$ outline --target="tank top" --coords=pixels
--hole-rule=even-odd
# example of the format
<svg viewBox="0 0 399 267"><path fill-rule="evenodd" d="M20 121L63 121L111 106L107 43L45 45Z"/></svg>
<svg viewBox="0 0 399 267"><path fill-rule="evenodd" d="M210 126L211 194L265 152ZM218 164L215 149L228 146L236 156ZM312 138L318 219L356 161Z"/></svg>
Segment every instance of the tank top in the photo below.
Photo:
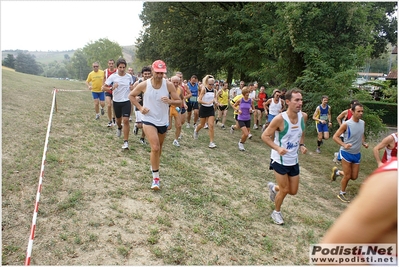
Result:
<svg viewBox="0 0 399 267"><path fill-rule="evenodd" d="M219 96L219 100L217 101L221 104L219 105L228 105L229 92L228 88L227 90L222 89L222 93Z"/></svg>
<svg viewBox="0 0 399 267"><path fill-rule="evenodd" d="M282 100L278 99L278 103L276 104L274 101L274 99L272 99L270 104L269 107L269 114L273 115L275 116L279 114L281 109L282 109L281 101Z"/></svg>
<svg viewBox="0 0 399 267"><path fill-rule="evenodd" d="M398 169L398 164L397 159L396 157L392 157L391 161L385 162L384 165L381 166L375 170L372 174L388 171L393 171Z"/></svg>
<svg viewBox="0 0 399 267"><path fill-rule="evenodd" d="M351 109L348 109L348 111L346 119L347 120L351 119L352 115L352 113Z"/></svg>
<svg viewBox="0 0 399 267"><path fill-rule="evenodd" d="M258 94L258 106L257 104L258 108L259 108L263 109L263 105L264 103L267 98L267 94L264 92L262 92Z"/></svg>
<svg viewBox="0 0 399 267"><path fill-rule="evenodd" d="M295 166L298 162L298 154L299 144L302 134L305 129L305 123L301 112L298 113L298 120L296 124L291 123L290 119L289 119L286 111L281 113L284 120L284 127L283 131L275 131L275 137L274 142L275 144L288 150L287 154L280 156L276 150L272 149L271 152L271 156L272 160L276 161L276 162L285 166Z"/></svg>
<svg viewBox="0 0 399 267"><path fill-rule="evenodd" d="M328 119L328 115L329 105L326 106L326 108L323 108L322 105L319 105L319 118L320 120L324 120L327 121ZM318 120L317 123L320 123Z"/></svg>
<svg viewBox="0 0 399 267"><path fill-rule="evenodd" d="M345 149L341 146L342 150L352 154L356 154L360 153L360 151L362 143L362 139L364 132L364 125L365 125L363 120L359 120L359 122L352 121L354 120L352 119L343 122L347 124L347 129L344 133L344 143L349 143L353 145L349 149Z"/></svg>
<svg viewBox="0 0 399 267"><path fill-rule="evenodd" d="M197 101L198 93L198 83L192 84L190 83L192 82L188 82L187 84L190 91L191 91L192 95L190 98L190 101L195 102Z"/></svg>
<svg viewBox="0 0 399 267"><path fill-rule="evenodd" d="M202 101L205 102L209 102L213 100L215 95L214 90L215 89L210 89L209 91L209 89L205 87L205 91L206 89L204 96L202 97ZM213 105L213 103L209 104L201 104L201 106L210 107L214 106Z"/></svg>
<svg viewBox="0 0 399 267"><path fill-rule="evenodd" d="M239 108L242 112L240 115L239 113L237 119L243 121L247 121L251 119L251 115L249 111L251 109L252 105L252 100L250 97L247 101L243 98L241 98Z"/></svg>
<svg viewBox="0 0 399 267"><path fill-rule="evenodd" d="M396 134L394 133L390 135L394 138L395 141L395 145L393 149L389 149L386 147L385 146L385 151L383 155L383 157L381 161L384 163L391 160L393 157L397 157L397 152L398 138Z"/></svg>
<svg viewBox="0 0 399 267"><path fill-rule="evenodd" d="M111 75L115 73L116 73L117 69L116 67L114 70L115 71L109 71L111 70L107 69L104 71L105 75L106 80L110 75ZM113 83L111 83L109 87L110 88L112 88ZM109 94L111 94L114 92L110 91Z"/></svg>
<svg viewBox="0 0 399 267"><path fill-rule="evenodd" d="M162 86L158 89L153 88L151 81L154 79L152 78L147 80L147 84L145 93L143 95L143 101L145 105L150 111L146 114L142 114L142 121L151 123L157 126L167 126L169 118L168 117L169 106L167 103L163 103L161 100L162 97L169 97L169 93L167 87L167 81L164 79L162 79Z"/></svg>

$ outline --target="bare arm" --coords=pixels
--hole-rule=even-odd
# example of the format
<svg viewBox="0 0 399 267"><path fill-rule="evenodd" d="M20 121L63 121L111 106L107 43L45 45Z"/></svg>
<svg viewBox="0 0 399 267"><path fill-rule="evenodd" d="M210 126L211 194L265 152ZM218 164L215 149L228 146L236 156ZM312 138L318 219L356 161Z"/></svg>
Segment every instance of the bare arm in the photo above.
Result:
<svg viewBox="0 0 399 267"><path fill-rule="evenodd" d="M142 106L141 106L136 97L141 93L144 93L146 89L147 83L148 80L140 83L135 86L133 84L133 89L129 94L129 99L134 106L143 114L149 113L147 112L150 111Z"/></svg>
<svg viewBox="0 0 399 267"><path fill-rule="evenodd" d="M350 148L352 146L351 144L347 144L343 142L339 136L347 130L347 125L348 124L345 123L341 124L338 130L337 130L333 136L333 140L339 145L344 147L346 149Z"/></svg>
<svg viewBox="0 0 399 267"><path fill-rule="evenodd" d="M172 82L167 81L167 88L169 93L171 97L172 98L167 97L163 97L162 100L163 102L168 104L171 105L177 106L181 105L182 101L182 100L179 95L178 93L177 95L176 89Z"/></svg>
<svg viewBox="0 0 399 267"><path fill-rule="evenodd" d="M312 120L318 121L322 122L321 121L319 118L320 110L318 105L314 113L312 118L314 119Z"/></svg>
<svg viewBox="0 0 399 267"><path fill-rule="evenodd" d="M348 110L345 110L341 112L337 117L338 118L336 118L339 125L340 127L342 123L342 122L347 116Z"/></svg>
<svg viewBox="0 0 399 267"><path fill-rule="evenodd" d="M275 150L280 154L278 155L283 155L287 153L288 152L285 148L281 147L274 143L273 139L272 141L272 136L274 136L276 131L283 131L284 129L284 120L281 114L278 114L270 123L269 125L263 133L261 137L262 141L265 143L271 148Z"/></svg>
<svg viewBox="0 0 399 267"><path fill-rule="evenodd" d="M384 147L389 147L390 143L394 141L394 138L390 135L386 137L379 143L373 148L373 154L376 161L378 165L378 167L382 165L383 164L381 161L380 157L379 150L386 148Z"/></svg>
<svg viewBox="0 0 399 267"><path fill-rule="evenodd" d="M328 231L320 243L395 243L392 241L396 240L396 231L394 231L394 237L388 236L397 225L397 201L398 171L390 171L371 175L364 183L360 189L358 196L354 200Z"/></svg>

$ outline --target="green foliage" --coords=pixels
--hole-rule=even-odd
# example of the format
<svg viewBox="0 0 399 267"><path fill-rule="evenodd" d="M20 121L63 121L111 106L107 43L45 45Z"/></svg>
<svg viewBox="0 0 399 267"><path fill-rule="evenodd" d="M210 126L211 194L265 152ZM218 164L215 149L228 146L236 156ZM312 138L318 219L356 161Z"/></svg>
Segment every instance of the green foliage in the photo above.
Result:
<svg viewBox="0 0 399 267"><path fill-rule="evenodd" d="M72 66L70 70L72 73L73 77L77 77L80 80L85 80L92 69L90 64L89 66L87 56L83 51L82 49L77 49L73 55L71 59L71 63L70 65Z"/></svg>
<svg viewBox="0 0 399 267"><path fill-rule="evenodd" d="M335 81L332 86L340 88L349 88L355 75L351 79L337 80L343 76L348 77L348 72L355 73L358 66L362 66L365 59L373 54L380 55L388 42L395 43L395 39L391 34L397 27L395 23L396 18L387 18L386 14L392 14L396 7L396 3L342 2L145 2L141 16L145 30L138 39L138 57L142 60L152 61L158 58L164 59L170 69L180 69L187 77L194 73L201 77L205 74L225 74L229 83L233 78L248 81L256 81L273 86L299 87L307 91L322 92L329 87L328 82Z"/></svg>
<svg viewBox="0 0 399 267"><path fill-rule="evenodd" d="M94 42L90 42L81 50L85 56L87 60L87 65L91 68L93 62L99 62L101 70L107 68L107 64L109 59L113 59L117 62L117 59L123 56L121 46L117 43L111 41L106 38L101 38Z"/></svg>
<svg viewBox="0 0 399 267"><path fill-rule="evenodd" d="M384 123L390 125L397 125L397 103L389 103L378 101L363 101L362 104L371 110L375 111Z"/></svg>
<svg viewBox="0 0 399 267"><path fill-rule="evenodd" d="M19 52L16 58L15 63L15 71L29 74L38 75L43 71L41 67L36 61L33 55L23 52Z"/></svg>
<svg viewBox="0 0 399 267"><path fill-rule="evenodd" d="M15 59L13 54L7 54L7 56L2 62L2 66L4 66L14 69L15 67L15 63L16 59Z"/></svg>

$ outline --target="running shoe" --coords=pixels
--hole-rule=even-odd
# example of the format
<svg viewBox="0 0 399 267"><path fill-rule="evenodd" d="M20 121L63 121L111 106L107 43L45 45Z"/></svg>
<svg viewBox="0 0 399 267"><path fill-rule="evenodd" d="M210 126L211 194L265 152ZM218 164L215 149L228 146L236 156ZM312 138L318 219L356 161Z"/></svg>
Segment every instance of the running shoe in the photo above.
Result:
<svg viewBox="0 0 399 267"><path fill-rule="evenodd" d="M320 154L321 153L320 148L318 148L315 150L317 151L315 152Z"/></svg>
<svg viewBox="0 0 399 267"><path fill-rule="evenodd" d="M121 137L122 129L122 128L119 129L118 127L116 135L118 136L116 137Z"/></svg>
<svg viewBox="0 0 399 267"><path fill-rule="evenodd" d="M269 193L270 193L269 196L271 201L274 202L275 202L276 192L275 193L274 188L275 184L271 182L268 183Z"/></svg>
<svg viewBox="0 0 399 267"><path fill-rule="evenodd" d="M275 224L279 225L283 225L284 223L283 218L281 212L279 212L273 211L271 215L272 218Z"/></svg>
<svg viewBox="0 0 399 267"><path fill-rule="evenodd" d="M107 125L107 127L112 127L113 125L111 120Z"/></svg>
<svg viewBox="0 0 399 267"><path fill-rule="evenodd" d="M194 139L198 139L199 135L199 134L200 133L196 132L196 128L195 128L193 133L193 137Z"/></svg>
<svg viewBox="0 0 399 267"><path fill-rule="evenodd" d="M140 138L140 143L144 145L146 144L145 139L144 138Z"/></svg>
<svg viewBox="0 0 399 267"><path fill-rule="evenodd" d="M253 129L258 129L258 126L255 124L254 123Z"/></svg>
<svg viewBox="0 0 399 267"><path fill-rule="evenodd" d="M99 120L100 118L100 114L96 114L95 120Z"/></svg>
<svg viewBox="0 0 399 267"><path fill-rule="evenodd" d="M338 152L335 152L334 155L333 162L338 165L339 163L338 156Z"/></svg>
<svg viewBox="0 0 399 267"><path fill-rule="evenodd" d="M151 189L156 190L160 190L160 179L158 178L154 178L152 184Z"/></svg>
<svg viewBox="0 0 399 267"><path fill-rule="evenodd" d="M133 129L134 136L135 135L139 134L138 133L138 128L136 124Z"/></svg>
<svg viewBox="0 0 399 267"><path fill-rule="evenodd" d="M252 134L249 133L248 138L248 139L252 139Z"/></svg>
<svg viewBox="0 0 399 267"><path fill-rule="evenodd" d="M208 124L206 122L204 128L207 129L209 128Z"/></svg>
<svg viewBox="0 0 399 267"><path fill-rule="evenodd" d="M335 181L338 175L337 176L338 167L334 167L333 166L331 175L330 177L331 181Z"/></svg>
<svg viewBox="0 0 399 267"><path fill-rule="evenodd" d="M349 199L347 199L345 195L347 193L341 193L337 195L338 199L339 199L343 202L345 203L349 203L350 202Z"/></svg>
<svg viewBox="0 0 399 267"><path fill-rule="evenodd" d="M238 147L240 151L245 151L245 149L243 143L239 142L238 143Z"/></svg>
<svg viewBox="0 0 399 267"><path fill-rule="evenodd" d="M188 129L190 128L190 124L188 122L186 125L187 130Z"/></svg>
<svg viewBox="0 0 399 267"><path fill-rule="evenodd" d="M101 108L101 115L104 115L105 113L104 108Z"/></svg>
<svg viewBox="0 0 399 267"><path fill-rule="evenodd" d="M209 148L216 148L217 147L215 143L211 142L210 141Z"/></svg>
<svg viewBox="0 0 399 267"><path fill-rule="evenodd" d="M132 117L130 115L129 120L129 122L132 122Z"/></svg>
<svg viewBox="0 0 399 267"><path fill-rule="evenodd" d="M226 128L224 124L222 124L221 127L221 129L225 130Z"/></svg>
<svg viewBox="0 0 399 267"><path fill-rule="evenodd" d="M178 140L175 139L173 142L173 145L177 147L180 147L180 145L178 141Z"/></svg>
<svg viewBox="0 0 399 267"><path fill-rule="evenodd" d="M234 126L233 124L230 128L230 133L233 134L234 132Z"/></svg>
<svg viewBox="0 0 399 267"><path fill-rule="evenodd" d="M124 141L124 143L122 147L122 149L129 149L128 145L128 141Z"/></svg>

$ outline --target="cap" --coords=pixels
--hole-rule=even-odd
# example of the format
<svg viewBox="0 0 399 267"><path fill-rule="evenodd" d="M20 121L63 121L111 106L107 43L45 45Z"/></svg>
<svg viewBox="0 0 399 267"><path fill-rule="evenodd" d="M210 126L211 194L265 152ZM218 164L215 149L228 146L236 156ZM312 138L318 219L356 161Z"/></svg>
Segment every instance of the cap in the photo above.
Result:
<svg viewBox="0 0 399 267"><path fill-rule="evenodd" d="M152 67L155 72L161 72L166 73L167 71L166 64L161 60L157 60L153 62Z"/></svg>

